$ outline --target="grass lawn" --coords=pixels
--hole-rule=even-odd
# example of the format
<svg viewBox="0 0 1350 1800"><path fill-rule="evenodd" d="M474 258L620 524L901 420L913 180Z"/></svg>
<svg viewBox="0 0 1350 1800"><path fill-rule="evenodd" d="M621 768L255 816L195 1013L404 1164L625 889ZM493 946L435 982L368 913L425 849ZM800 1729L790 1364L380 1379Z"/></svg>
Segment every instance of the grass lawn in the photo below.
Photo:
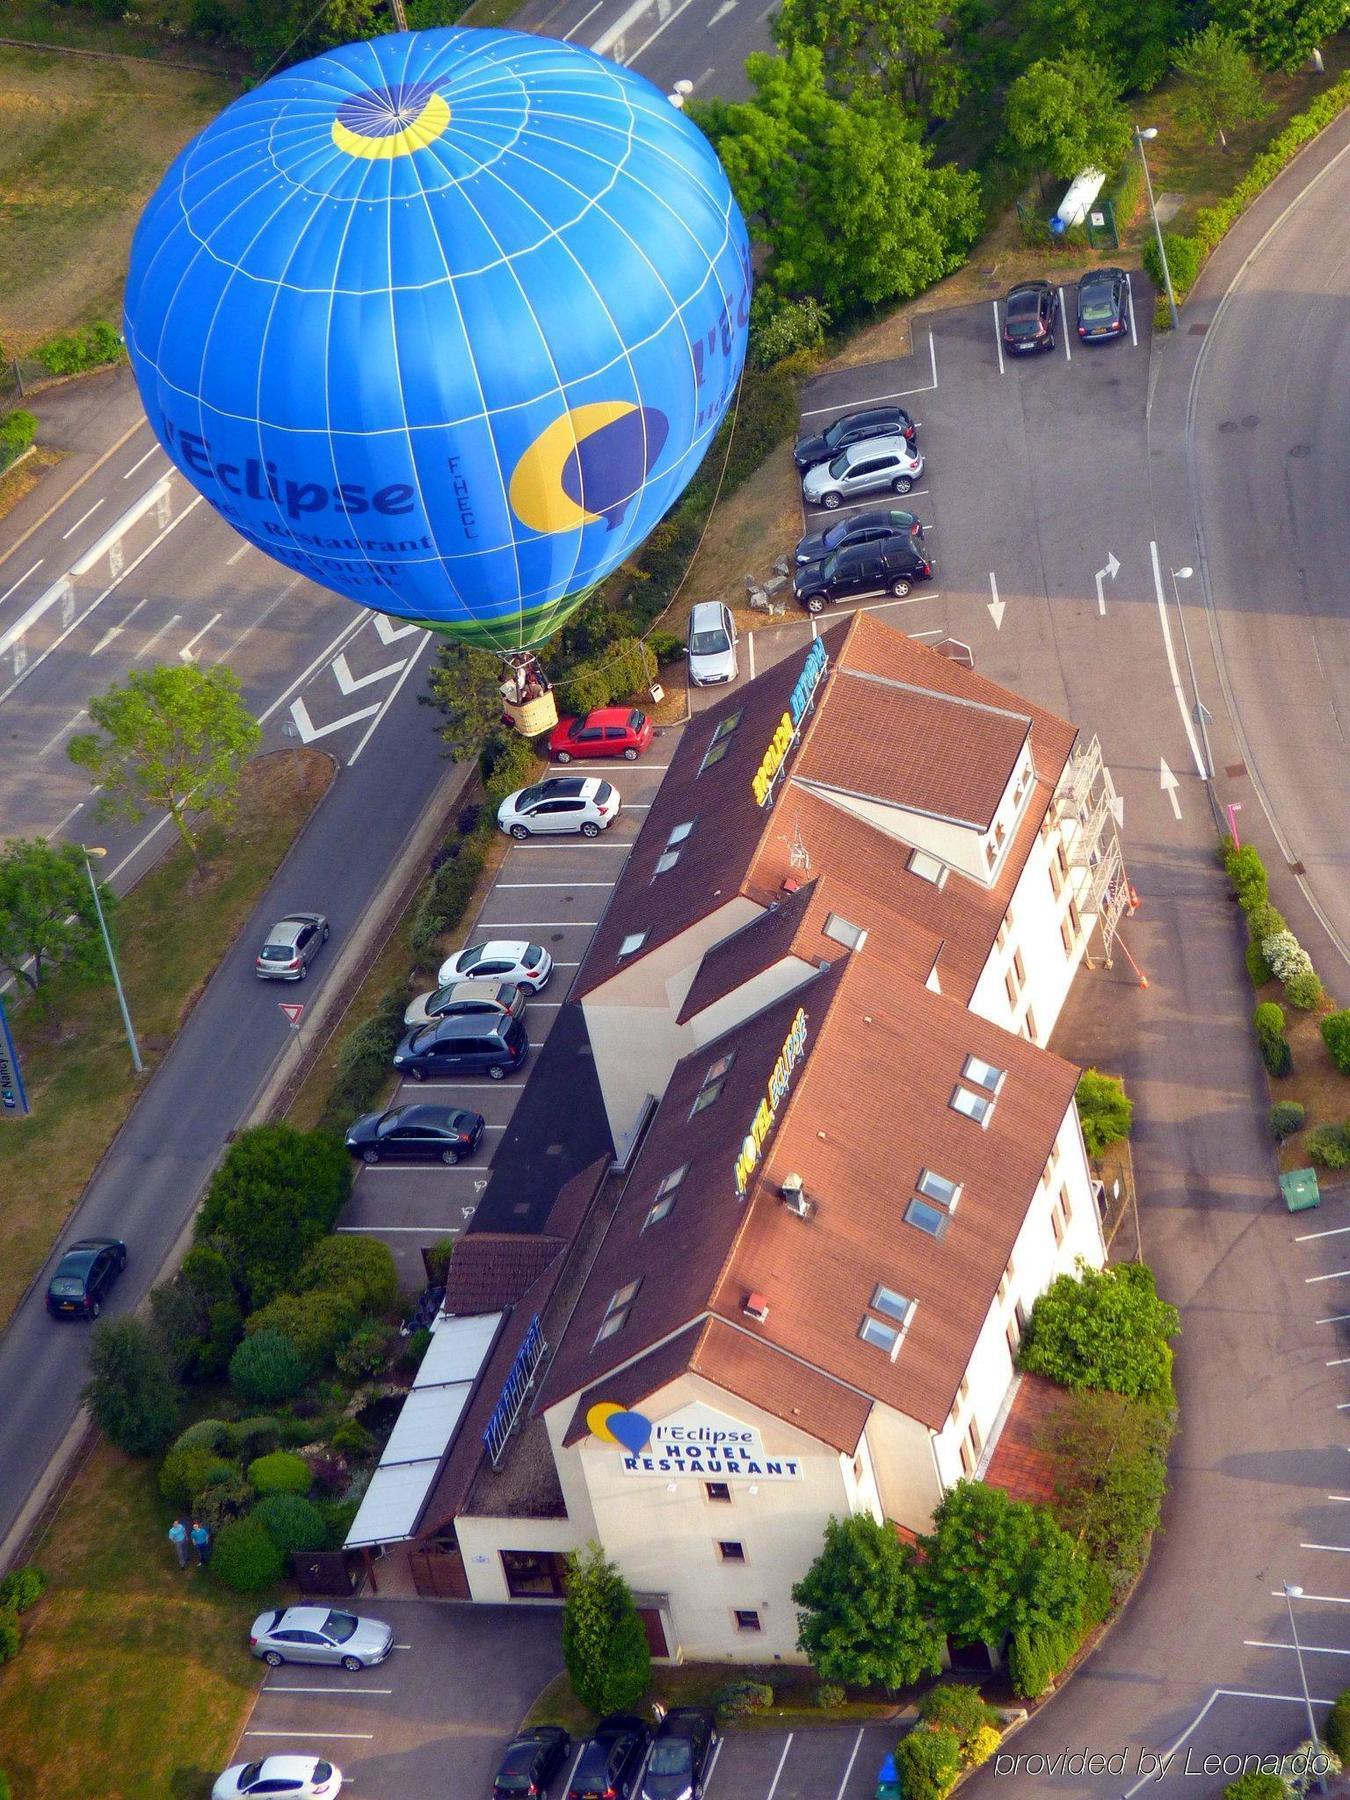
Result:
<svg viewBox="0 0 1350 1800"><path fill-rule="evenodd" d="M147 1073L159 1062L221 956L234 939L296 836L332 780L332 759L314 750L289 750L257 758L245 771L239 808L231 828L207 827L200 840L209 860L205 876L195 876L187 849L176 847L127 895L114 916L120 966ZM138 1091L110 983L77 984L58 977L52 984L53 1004L44 1019L29 1001L11 1012L33 1109L30 1118L10 1123L0 1136L0 1190L23 1200L0 1210L0 1324L8 1319L24 1289L47 1255L103 1152L130 1110Z"/></svg>
<svg viewBox="0 0 1350 1800"><path fill-rule="evenodd" d="M131 235L139 213L174 156L239 90L231 79L126 60L108 61L44 51L4 47L0 49L0 339L9 355L21 354L52 335L98 319L119 320Z"/></svg>
<svg viewBox="0 0 1350 1800"><path fill-rule="evenodd" d="M648 1700L659 1700L668 1708L677 1705L710 1705L715 1691L731 1681L750 1679L771 1682L778 1704L736 1722L736 1730L843 1722L864 1723L896 1717L904 1709L900 1700L851 1700L836 1708L820 1708L812 1703L819 1679L809 1667L778 1665L766 1670L746 1665L705 1664L694 1662L675 1666L653 1665ZM524 1723L561 1723L575 1739L589 1734L597 1718L576 1699L565 1672L558 1675L538 1696Z"/></svg>
<svg viewBox="0 0 1350 1800"><path fill-rule="evenodd" d="M21 462L0 477L0 518L4 517L30 492L38 485L48 471L62 460L63 453L49 450L39 446Z"/></svg>
<svg viewBox="0 0 1350 1800"><path fill-rule="evenodd" d="M173 1512L157 1493L155 1460L136 1462L101 1444L79 1474L35 1558L49 1579L48 1592L26 1617L23 1650L0 1678L0 1766L9 1774L16 1800L150 1800L206 1800L213 1778L227 1765L260 1673L243 1640L260 1602L231 1594L199 1570L180 1571L165 1534Z"/></svg>

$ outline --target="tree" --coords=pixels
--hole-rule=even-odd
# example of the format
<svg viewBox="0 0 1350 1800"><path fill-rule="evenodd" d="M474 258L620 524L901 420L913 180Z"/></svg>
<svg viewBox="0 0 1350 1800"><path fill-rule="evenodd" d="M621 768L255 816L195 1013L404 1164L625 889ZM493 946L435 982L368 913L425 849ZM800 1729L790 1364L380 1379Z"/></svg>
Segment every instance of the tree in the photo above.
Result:
<svg viewBox="0 0 1350 1800"><path fill-rule="evenodd" d="M70 760L90 773L105 791L99 808L139 820L148 810L167 811L200 872L204 864L187 817L198 812L220 822L229 818L236 800L241 769L261 741L261 730L246 707L235 675L223 666L205 670L191 663L132 671L125 686L115 686L89 702L90 719L106 735L78 734L67 744Z"/></svg>
<svg viewBox="0 0 1350 1800"><path fill-rule="evenodd" d="M1183 9L1177 0L1036 0L1022 68L1038 56L1054 56L1064 51L1078 52L1099 63L1113 74L1117 92L1141 92L1153 88L1168 71L1172 48L1180 32Z"/></svg>
<svg viewBox="0 0 1350 1800"><path fill-rule="evenodd" d="M868 1514L827 1521L822 1551L791 1593L799 1612L798 1644L824 1682L895 1689L941 1671L943 1639L926 1607L912 1547L902 1543L889 1525L878 1523Z"/></svg>
<svg viewBox="0 0 1350 1800"><path fill-rule="evenodd" d="M1149 1536L1157 1527L1167 1482L1167 1455L1174 1424L1170 1410L1153 1402L1132 1400L1109 1392L1088 1389L1074 1394L1055 1414L1043 1433L1043 1446L1054 1462L1056 1498L1052 1509L1058 1522L1110 1580L1113 1598L1119 1598L1142 1567Z"/></svg>
<svg viewBox="0 0 1350 1800"><path fill-rule="evenodd" d="M162 1451L175 1435L180 1409L180 1395L166 1358L148 1327L132 1316L97 1323L89 1347L89 1378L82 1396L105 1435L115 1447L131 1455L150 1455Z"/></svg>
<svg viewBox="0 0 1350 1800"><path fill-rule="evenodd" d="M826 0L784 0L774 25L775 40L785 51L805 45L820 50L826 75L845 94L870 85L904 101L918 116L950 117L961 95L964 79L943 25L951 10L945 0L856 0L844 9Z"/></svg>
<svg viewBox="0 0 1350 1800"><path fill-rule="evenodd" d="M593 1542L568 1557L567 1595L563 1618L563 1655L572 1688L583 1704L596 1714L633 1710L646 1691L650 1678L650 1651L629 1587L614 1564L606 1559L599 1545Z"/></svg>
<svg viewBox="0 0 1350 1800"><path fill-rule="evenodd" d="M1004 1490L964 1479L946 1493L934 1514L932 1533L918 1540L924 1557L922 1581L941 1629L960 1642L1001 1643L1010 1632L1076 1630L1080 1624L1086 1583L1086 1560L1046 1507L1012 1500Z"/></svg>
<svg viewBox="0 0 1350 1800"><path fill-rule="evenodd" d="M296 1277L295 1286L298 1291L317 1289L339 1289L349 1291L362 1312L381 1313L393 1308L398 1296L398 1272L392 1253L387 1245L376 1239L353 1234L323 1238L306 1258Z"/></svg>
<svg viewBox="0 0 1350 1800"><path fill-rule="evenodd" d="M1174 1405L1169 1340L1181 1330L1178 1309L1158 1297L1152 1272L1145 1264L1116 1264L1097 1271L1080 1262L1076 1275L1063 1274L1036 1300L1018 1356L1021 1367L1073 1389L1100 1388L1138 1399L1150 1399L1164 1405Z"/></svg>
<svg viewBox="0 0 1350 1800"><path fill-rule="evenodd" d="M1217 139L1226 149L1226 132L1242 124L1258 120L1273 110L1264 98L1262 82L1247 51L1233 33L1213 20L1203 31L1191 37L1176 51L1172 65L1180 78L1176 115L1182 125L1197 130L1210 145Z"/></svg>
<svg viewBox="0 0 1350 1800"><path fill-rule="evenodd" d="M445 721L436 728L454 761L476 760L486 740L500 728L503 712L500 659L494 653L457 643L442 644L428 679L428 692L421 701L438 709Z"/></svg>
<svg viewBox="0 0 1350 1800"><path fill-rule="evenodd" d="M222 1239L234 1278L252 1308L260 1307L289 1285L309 1253L332 1228L351 1188L351 1166L341 1142L325 1133L302 1132L286 1124L268 1124L239 1133L216 1172L196 1221L195 1235L199 1241L215 1236Z"/></svg>
<svg viewBox="0 0 1350 1800"><path fill-rule="evenodd" d="M105 968L104 953L83 853L79 846L15 837L6 841L0 855L0 965L36 993L46 977L62 967L91 978ZM114 911L117 898L100 882L99 895L106 912Z"/></svg>
<svg viewBox="0 0 1350 1800"><path fill-rule="evenodd" d="M1097 1156L1110 1145L1128 1138L1132 1123L1132 1103L1125 1094L1122 1080L1089 1068L1080 1075L1075 1097L1086 1147L1090 1155Z"/></svg>
<svg viewBox="0 0 1350 1800"><path fill-rule="evenodd" d="M1292 73L1311 58L1312 51L1343 28L1346 22L1346 0L1213 0L1210 10L1213 21L1233 32L1252 54L1262 69Z"/></svg>
<svg viewBox="0 0 1350 1800"><path fill-rule="evenodd" d="M1129 150L1131 127L1128 114L1118 101L1115 77L1101 61L1077 51L1064 51L1052 58L1038 60L1012 83L1006 104L1005 121L1009 143L1029 167L1068 180L1091 166L1110 176L1119 168Z"/></svg>
<svg viewBox="0 0 1350 1800"><path fill-rule="evenodd" d="M1321 1022L1321 1034L1332 1061L1340 1073L1350 1075L1350 1009L1340 1009L1327 1015Z"/></svg>
<svg viewBox="0 0 1350 1800"><path fill-rule="evenodd" d="M978 177L949 166L932 167L917 125L873 93L840 99L829 93L820 51L802 44L783 57L754 52L745 65L755 98L739 102L712 101L689 109L717 149L753 235L772 250L763 282L781 295L813 295L838 319L869 305L911 297L960 265L981 224Z"/></svg>

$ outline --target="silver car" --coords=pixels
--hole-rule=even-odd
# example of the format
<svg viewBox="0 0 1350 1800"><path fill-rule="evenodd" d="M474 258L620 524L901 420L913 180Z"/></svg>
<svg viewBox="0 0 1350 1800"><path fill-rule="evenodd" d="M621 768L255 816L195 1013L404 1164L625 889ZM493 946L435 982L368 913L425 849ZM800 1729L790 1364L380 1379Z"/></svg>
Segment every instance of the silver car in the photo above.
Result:
<svg viewBox="0 0 1350 1800"><path fill-rule="evenodd" d="M407 1007L404 1017L405 1026L413 1028L442 1017L476 1013L522 1017L528 993L522 985L498 979L455 981L418 996Z"/></svg>
<svg viewBox="0 0 1350 1800"><path fill-rule="evenodd" d="M302 980L306 977L310 964L330 935L330 927L324 915L317 913L293 913L281 919L271 928L255 962L255 972L260 979Z"/></svg>
<svg viewBox="0 0 1350 1800"><path fill-rule="evenodd" d="M738 672L736 627L728 608L720 602L702 602L693 607L689 623L687 653L689 678L696 685L710 685L734 681Z"/></svg>
<svg viewBox="0 0 1350 1800"><path fill-rule="evenodd" d="M393 1629L383 1622L324 1607L297 1606L270 1610L258 1616L251 1627L249 1645L252 1653L274 1668L288 1662L338 1665L352 1672L384 1662L393 1644Z"/></svg>
<svg viewBox="0 0 1350 1800"><path fill-rule="evenodd" d="M831 509L838 508L843 502L885 489L901 495L909 493L922 474L924 466L923 455L898 433L849 444L830 462L813 467L803 476L802 490L805 501Z"/></svg>

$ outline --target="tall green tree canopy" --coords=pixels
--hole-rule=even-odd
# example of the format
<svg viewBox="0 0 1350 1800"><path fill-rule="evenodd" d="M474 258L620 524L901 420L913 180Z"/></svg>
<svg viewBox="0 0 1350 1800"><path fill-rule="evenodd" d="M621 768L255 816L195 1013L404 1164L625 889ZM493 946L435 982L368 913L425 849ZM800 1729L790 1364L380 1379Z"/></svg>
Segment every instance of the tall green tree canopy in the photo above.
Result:
<svg viewBox="0 0 1350 1800"><path fill-rule="evenodd" d="M909 298L960 265L981 224L978 177L947 166L932 167L917 125L873 93L841 99L829 92L820 50L802 44L781 57L755 52L745 64L755 97L743 102L712 101L689 109L717 149L753 235L773 252L763 280L783 295L815 295L839 318L871 305Z"/></svg>
<svg viewBox="0 0 1350 1800"><path fill-rule="evenodd" d="M300 1131L282 1122L245 1130L231 1144L208 1189L195 1229L198 1240L215 1239L224 1250L249 1307L260 1308L293 1282L304 1260L332 1228L351 1187L351 1162L341 1142L325 1133Z"/></svg>
<svg viewBox="0 0 1350 1800"><path fill-rule="evenodd" d="M1116 78L1100 61L1075 50L1037 61L1011 84L1004 119L1009 143L1029 168L1068 180L1091 166L1110 176L1120 167L1130 147L1131 129L1128 115L1118 100Z"/></svg>
<svg viewBox="0 0 1350 1800"><path fill-rule="evenodd" d="M1117 93L1150 91L1167 72L1172 48L1181 30L1184 12L1181 0L1036 0L1029 37L1037 55L1053 57L1066 50L1086 55L1112 73Z"/></svg>
<svg viewBox="0 0 1350 1800"><path fill-rule="evenodd" d="M785 51L804 45L821 51L826 76L847 94L869 84L899 99L921 117L951 115L964 85L963 71L954 56L945 25L951 10L948 0L856 0L844 7L827 0L784 0L774 24L776 40Z"/></svg>
<svg viewBox="0 0 1350 1800"><path fill-rule="evenodd" d="M1056 1498L1052 1509L1057 1520L1111 1582L1113 1595L1119 1598L1142 1567L1149 1536L1157 1527L1167 1482L1167 1457L1174 1417L1170 1409L1151 1401L1139 1401L1101 1390L1087 1389L1076 1392L1048 1423L1042 1445L1054 1462Z"/></svg>
<svg viewBox="0 0 1350 1800"><path fill-rule="evenodd" d="M0 966L35 992L58 967L93 976L106 968L94 903L82 851L77 845L54 844L42 839L10 838L0 852ZM117 901L107 886L98 884L104 910L111 914Z"/></svg>
<svg viewBox="0 0 1350 1800"><path fill-rule="evenodd" d="M1310 59L1313 51L1345 27L1350 17L1348 0L1213 0L1209 10L1213 21L1232 31L1249 50L1262 68L1273 71L1293 72Z"/></svg>
<svg viewBox="0 0 1350 1800"><path fill-rule="evenodd" d="M500 659L492 652L449 641L440 647L428 680L428 693L422 696L423 702L435 707L444 719L437 729L451 756L459 762L476 758L486 740L500 729L503 712Z"/></svg>
<svg viewBox="0 0 1350 1800"><path fill-rule="evenodd" d="M878 1523L868 1514L827 1521L823 1548L803 1579L794 1586L792 1596L799 1610L798 1645L824 1681L896 1689L941 1671L942 1638L928 1609L912 1548L900 1542L891 1526Z"/></svg>
<svg viewBox="0 0 1350 1800"><path fill-rule="evenodd" d="M114 1446L131 1455L151 1455L165 1448L176 1432L180 1409L180 1395L166 1357L149 1328L133 1316L101 1321L95 1328L89 1350L89 1378L82 1394L99 1426Z"/></svg>
<svg viewBox="0 0 1350 1800"><path fill-rule="evenodd" d="M1174 66L1180 81L1175 115L1184 126L1197 130L1208 144L1217 140L1226 145L1226 133L1242 124L1258 120L1273 110L1265 100L1261 80L1246 49L1233 32L1213 20L1203 31L1188 38L1175 54Z"/></svg>
<svg viewBox="0 0 1350 1800"><path fill-rule="evenodd" d="M1011 1632L1076 1629L1080 1623L1087 1576L1086 1560L1045 1507L1012 1500L1004 1490L973 1480L962 1480L945 1495L934 1514L932 1533L919 1539L924 1558L923 1580L940 1626L957 1641L998 1644Z"/></svg>
<svg viewBox="0 0 1350 1800"><path fill-rule="evenodd" d="M168 813L200 869L203 860L187 819L196 812L218 820L228 819L236 799L242 766L261 742L261 732L243 700L238 681L229 669L180 663L132 671L125 683L91 699L88 714L103 736L90 733L73 736L68 745L69 760L88 771L104 789L99 809L138 819L151 809Z"/></svg>
<svg viewBox="0 0 1350 1800"><path fill-rule="evenodd" d="M1173 1404L1171 1339L1181 1330L1178 1310L1158 1296L1152 1271L1144 1264L1122 1263L1097 1270L1080 1263L1076 1275L1061 1274L1036 1301L1018 1354L1021 1367L1071 1388L1101 1388L1133 1398Z"/></svg>
<svg viewBox="0 0 1350 1800"><path fill-rule="evenodd" d="M599 1545L593 1542L569 1557L566 1600L563 1617L563 1655L574 1693L595 1714L630 1711L639 1703L650 1681L650 1648L630 1590L615 1564L606 1559Z"/></svg>

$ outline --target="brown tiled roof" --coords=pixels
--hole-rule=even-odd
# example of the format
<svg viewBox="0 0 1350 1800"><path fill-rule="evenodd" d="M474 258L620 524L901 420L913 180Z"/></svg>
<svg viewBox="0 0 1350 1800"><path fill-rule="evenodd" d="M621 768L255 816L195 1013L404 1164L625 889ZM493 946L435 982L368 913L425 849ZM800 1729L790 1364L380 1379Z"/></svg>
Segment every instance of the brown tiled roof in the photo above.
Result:
<svg viewBox="0 0 1350 1800"><path fill-rule="evenodd" d="M447 1275L444 1310L457 1316L495 1311L515 1304L533 1283L567 1247L567 1240L553 1235L532 1236L486 1232L464 1236L455 1248Z"/></svg>
<svg viewBox="0 0 1350 1800"><path fill-rule="evenodd" d="M705 1315L678 1335L589 1389L579 1397L563 1441L571 1445L588 1435L587 1412L599 1400L636 1408L684 1372L697 1375L851 1456L856 1450L872 1406L871 1400L814 1368L803 1365L723 1321Z"/></svg>
<svg viewBox="0 0 1350 1800"><path fill-rule="evenodd" d="M733 1186L736 1159L799 1006L806 1011L809 1031L817 1030L844 968L838 964L720 1039L683 1059L676 1068L536 1401L536 1411L578 1392L645 1352L704 1314L745 1213ZM641 1282L624 1327L598 1344L596 1338L613 1294L632 1281ZM687 1164L671 1213L647 1230L643 1228L658 1186L667 1175ZM734 1054L718 1100L690 1117L710 1066L723 1054Z"/></svg>
<svg viewBox="0 0 1350 1800"><path fill-rule="evenodd" d="M758 916L711 948L705 955L677 1018L681 1024L794 952L795 940L804 922L814 894L814 884L806 884L792 893L784 892Z"/></svg>
<svg viewBox="0 0 1350 1800"><path fill-rule="evenodd" d="M1031 722L1027 715L852 668L844 660L806 735L794 766L794 777L824 784L986 830L1021 757Z"/></svg>
<svg viewBox="0 0 1350 1800"><path fill-rule="evenodd" d="M1072 1400L1068 1392L1040 1376L1023 1373L984 1473L985 1482L1004 1489L1015 1499L1050 1505L1056 1500L1055 1461L1042 1445L1045 1433L1058 1413Z"/></svg>

